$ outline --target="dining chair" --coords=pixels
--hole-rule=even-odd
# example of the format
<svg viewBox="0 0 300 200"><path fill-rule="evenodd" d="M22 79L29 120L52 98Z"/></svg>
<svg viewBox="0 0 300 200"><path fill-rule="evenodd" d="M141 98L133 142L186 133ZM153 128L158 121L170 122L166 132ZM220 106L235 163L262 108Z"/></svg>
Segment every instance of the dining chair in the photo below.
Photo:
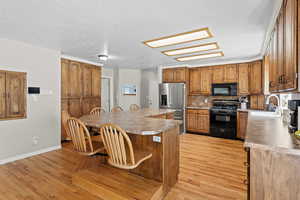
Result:
<svg viewBox="0 0 300 200"><path fill-rule="evenodd" d="M111 112L120 112L124 110L120 107L120 106L116 106L112 108Z"/></svg>
<svg viewBox="0 0 300 200"><path fill-rule="evenodd" d="M91 115L95 115L100 116L101 112L102 113L106 111L100 107L97 107L93 108L90 112Z"/></svg>
<svg viewBox="0 0 300 200"><path fill-rule="evenodd" d="M126 132L118 126L114 124L103 124L100 128L101 137L108 155L108 163L113 166L122 169L133 169L137 167L143 162L148 159L152 157L152 153L146 152L147 151L142 151L134 152L134 151L131 140L130 139Z"/></svg>
<svg viewBox="0 0 300 200"><path fill-rule="evenodd" d="M72 140L71 139L69 132L67 121L70 117L71 117L67 111L63 110L61 114L62 126L64 130L64 133L62 135L63 140L68 141Z"/></svg>
<svg viewBox="0 0 300 200"><path fill-rule="evenodd" d="M105 149L103 143L100 141L93 140L88 130L84 124L78 119L72 117L67 120L67 122L68 126L70 135L73 145L74 150L83 155L90 156L100 152Z"/></svg>
<svg viewBox="0 0 300 200"><path fill-rule="evenodd" d="M131 104L129 108L130 111L136 111L140 110L140 106L139 106L136 104Z"/></svg>

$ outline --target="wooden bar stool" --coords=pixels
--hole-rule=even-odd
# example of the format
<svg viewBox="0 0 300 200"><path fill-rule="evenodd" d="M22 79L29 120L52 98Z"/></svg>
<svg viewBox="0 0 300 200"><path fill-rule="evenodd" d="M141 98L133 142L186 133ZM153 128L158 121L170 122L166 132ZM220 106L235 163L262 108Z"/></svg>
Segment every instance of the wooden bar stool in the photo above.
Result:
<svg viewBox="0 0 300 200"><path fill-rule="evenodd" d="M71 117L67 121L68 127L74 150L83 155L89 156L94 155L100 152L105 149L103 143L100 141L93 140L88 130L84 124L79 120Z"/></svg>
<svg viewBox="0 0 300 200"><path fill-rule="evenodd" d="M100 116L101 112L102 113L106 111L100 107L97 107L93 108L90 112L91 115L95 115Z"/></svg>
<svg viewBox="0 0 300 200"><path fill-rule="evenodd" d="M118 126L113 124L105 124L100 127L100 129L101 137L108 155L108 163L113 166L118 168L125 169L133 169L137 167L143 162L148 159L152 157L152 153L140 151L138 152L134 152L132 145L132 143L126 132Z"/></svg>
<svg viewBox="0 0 300 200"><path fill-rule="evenodd" d="M140 106L139 106L136 104L131 104L129 108L130 111L136 111L140 110Z"/></svg>
<svg viewBox="0 0 300 200"><path fill-rule="evenodd" d="M124 110L120 107L120 106L116 106L112 108L111 112L120 112Z"/></svg>

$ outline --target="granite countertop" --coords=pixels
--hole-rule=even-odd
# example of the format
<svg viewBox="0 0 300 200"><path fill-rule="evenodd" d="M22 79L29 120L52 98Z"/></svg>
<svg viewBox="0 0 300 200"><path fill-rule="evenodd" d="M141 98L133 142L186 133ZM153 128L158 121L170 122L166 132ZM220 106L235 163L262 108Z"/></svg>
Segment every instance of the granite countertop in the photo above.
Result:
<svg viewBox="0 0 300 200"><path fill-rule="evenodd" d="M204 109L208 110L212 107L210 106L188 106L185 108L190 109Z"/></svg>
<svg viewBox="0 0 300 200"><path fill-rule="evenodd" d="M291 153L295 154L300 155L300 141L295 138L294 135L288 132L288 124L282 122L282 118L280 117L262 116L258 116L251 114L251 110L249 110L248 122L246 134L245 142L244 146L252 148L267 148L271 150L276 151Z"/></svg>
<svg viewBox="0 0 300 200"><path fill-rule="evenodd" d="M142 109L138 111L110 112L103 113L99 116L86 115L80 118L80 119L85 125L95 127L99 127L103 124L108 123L113 123L118 125L128 133L142 135L155 135L168 130L182 124L182 121L178 120L163 119L155 118L150 117L153 116L175 112L175 110L169 109Z"/></svg>

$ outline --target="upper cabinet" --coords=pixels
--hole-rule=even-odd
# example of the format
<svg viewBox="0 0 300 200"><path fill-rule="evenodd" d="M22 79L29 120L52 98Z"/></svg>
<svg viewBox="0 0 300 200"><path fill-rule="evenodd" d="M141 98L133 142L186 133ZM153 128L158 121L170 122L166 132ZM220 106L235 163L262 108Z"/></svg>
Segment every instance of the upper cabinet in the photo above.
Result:
<svg viewBox="0 0 300 200"><path fill-rule="evenodd" d="M272 93L288 91L292 91L297 89L297 51L298 53L297 44L297 38L298 34L297 25L297 21L298 15L297 10L298 6L297 4L297 0L284 0L279 16L278 16L276 25L273 32L272 38L271 38L266 56L269 56L269 61L270 61L268 73L269 83L269 91Z"/></svg>
<svg viewBox="0 0 300 200"><path fill-rule="evenodd" d="M227 83L236 83L238 81L237 66L236 64L230 64L228 65L227 65L223 68L225 69L224 72L225 70L224 82Z"/></svg>
<svg viewBox="0 0 300 200"><path fill-rule="evenodd" d="M238 64L238 94L241 95L248 95L250 94L249 87L249 71L250 67L249 63Z"/></svg>
<svg viewBox="0 0 300 200"><path fill-rule="evenodd" d="M262 94L263 92L263 84L262 67L262 62L260 61L255 61L250 64L250 74L249 78L250 78L249 84L250 88L250 93L251 95L255 95Z"/></svg>
<svg viewBox="0 0 300 200"><path fill-rule="evenodd" d="M188 79L188 69L185 67L181 67L179 68L171 68L163 69L163 76L162 78L164 83L175 83L186 82Z"/></svg>
<svg viewBox="0 0 300 200"><path fill-rule="evenodd" d="M212 74L213 72L212 79L212 83L224 83L224 66L220 65L222 66L213 66L212 69Z"/></svg>
<svg viewBox="0 0 300 200"><path fill-rule="evenodd" d="M212 76L211 69L208 67L200 67L198 68L191 68L189 74L190 74L189 79L190 79L189 92L190 95L210 95L211 93Z"/></svg>
<svg viewBox="0 0 300 200"><path fill-rule="evenodd" d="M0 72L0 107L0 120L25 118L26 116L26 88L27 90L26 81L26 73L21 72L1 71Z"/></svg>

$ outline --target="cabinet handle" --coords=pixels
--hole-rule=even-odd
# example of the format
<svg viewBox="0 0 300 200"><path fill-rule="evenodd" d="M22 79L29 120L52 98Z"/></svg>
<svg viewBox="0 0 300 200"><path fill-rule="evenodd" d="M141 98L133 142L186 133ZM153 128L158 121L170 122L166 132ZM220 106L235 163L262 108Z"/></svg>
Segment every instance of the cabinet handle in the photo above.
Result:
<svg viewBox="0 0 300 200"><path fill-rule="evenodd" d="M247 179L246 179L243 181L244 185L248 185L249 183Z"/></svg>
<svg viewBox="0 0 300 200"><path fill-rule="evenodd" d="M278 80L278 84L279 82L281 85L282 81L282 76L283 75L279 76Z"/></svg>
<svg viewBox="0 0 300 200"><path fill-rule="evenodd" d="M270 81L269 84L270 87L274 87L275 85L276 84L272 81Z"/></svg>
<svg viewBox="0 0 300 200"><path fill-rule="evenodd" d="M250 166L248 162L244 162L244 166L247 167L249 167Z"/></svg>

